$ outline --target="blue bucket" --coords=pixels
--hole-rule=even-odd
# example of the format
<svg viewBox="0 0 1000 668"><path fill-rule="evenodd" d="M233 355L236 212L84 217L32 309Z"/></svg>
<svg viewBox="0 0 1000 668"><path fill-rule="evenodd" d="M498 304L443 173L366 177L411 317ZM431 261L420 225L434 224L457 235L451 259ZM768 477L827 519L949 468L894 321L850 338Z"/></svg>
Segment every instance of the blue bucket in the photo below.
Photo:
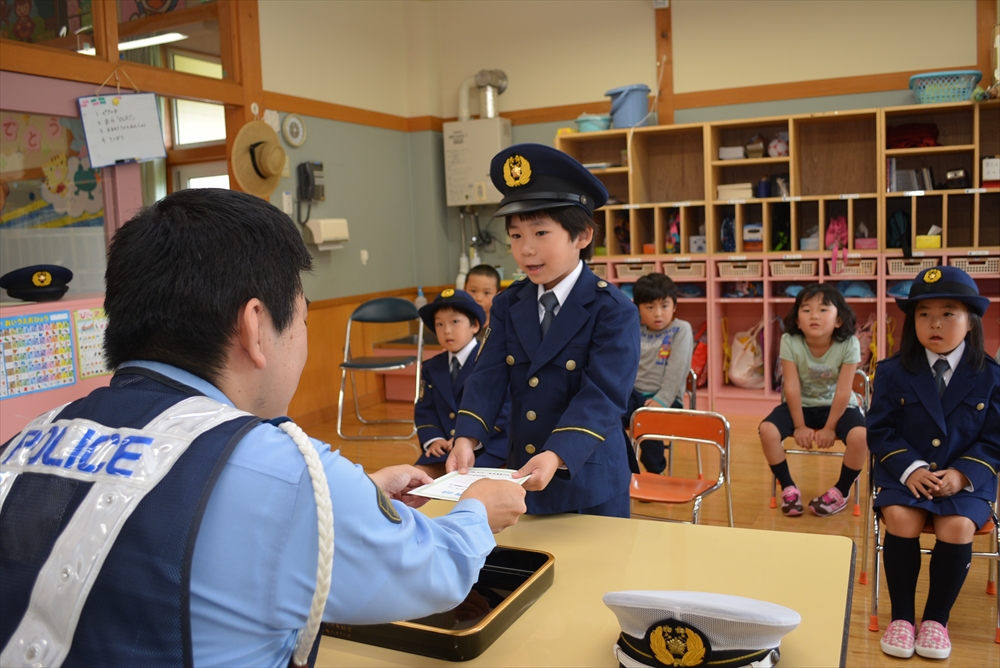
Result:
<svg viewBox="0 0 1000 668"><path fill-rule="evenodd" d="M615 128L629 128L640 124L647 115L649 108L649 98L650 88L643 84L635 84L610 90L604 94L611 97L611 110L612 120Z"/></svg>

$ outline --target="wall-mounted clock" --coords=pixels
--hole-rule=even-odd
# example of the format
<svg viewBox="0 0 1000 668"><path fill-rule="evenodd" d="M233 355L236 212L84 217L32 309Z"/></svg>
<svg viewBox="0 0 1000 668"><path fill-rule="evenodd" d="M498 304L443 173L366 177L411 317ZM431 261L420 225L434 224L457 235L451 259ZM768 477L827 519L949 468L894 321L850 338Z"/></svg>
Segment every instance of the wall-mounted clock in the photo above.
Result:
<svg viewBox="0 0 1000 668"><path fill-rule="evenodd" d="M306 128L301 118L295 114L287 114L284 118L281 127L283 139L292 147L300 147L305 143L306 137Z"/></svg>

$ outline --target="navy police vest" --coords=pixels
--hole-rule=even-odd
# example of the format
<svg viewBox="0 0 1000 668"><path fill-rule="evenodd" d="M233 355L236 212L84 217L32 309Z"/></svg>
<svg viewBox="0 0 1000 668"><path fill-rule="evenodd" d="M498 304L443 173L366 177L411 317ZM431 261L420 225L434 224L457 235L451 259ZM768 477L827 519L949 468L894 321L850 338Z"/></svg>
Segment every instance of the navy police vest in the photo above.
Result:
<svg viewBox="0 0 1000 668"><path fill-rule="evenodd" d="M208 398L193 389L151 371L132 367L118 371L108 387L38 418L0 450L0 634L0 664L62 666L128 665L135 666L192 666L192 650L189 596L192 555L203 513L215 482L235 446L261 419Z"/></svg>

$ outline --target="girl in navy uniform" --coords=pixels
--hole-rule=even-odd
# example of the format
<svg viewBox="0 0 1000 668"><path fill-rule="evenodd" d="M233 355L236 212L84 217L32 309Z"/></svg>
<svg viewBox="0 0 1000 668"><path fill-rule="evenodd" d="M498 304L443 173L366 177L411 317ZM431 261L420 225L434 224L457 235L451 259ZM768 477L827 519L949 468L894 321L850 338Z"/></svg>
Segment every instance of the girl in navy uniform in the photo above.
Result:
<svg viewBox="0 0 1000 668"><path fill-rule="evenodd" d="M445 351L423 363L420 395L415 406L415 420L418 431L418 437L424 451L415 464L434 478L444 475L444 464L453 445L457 412L462 399L465 383L471 375L480 344L476 337L486 318L483 310L470 294L462 290L445 289L433 302L422 307L419 312L422 320L434 333ZM486 447L477 452L476 464L480 467L502 468L506 464L508 440L506 427L509 403L501 411Z"/></svg>
<svg viewBox="0 0 1000 668"><path fill-rule="evenodd" d="M926 269L915 278L907 299L897 298L897 303L906 314L899 353L878 365L868 425L868 445L874 457L875 485L881 489L875 503L886 526L883 557L892 610L892 621L880 643L884 653L908 659L915 652L926 658L948 658L951 646L947 629L948 617L970 567L973 532L989 521L989 503L997 498L997 472L1000 468L1000 365L985 355L982 317L990 302L979 294L976 284L964 271L951 266ZM928 598L919 630L915 635L914 593L921 564L919 535L929 521L937 537L930 562Z"/></svg>

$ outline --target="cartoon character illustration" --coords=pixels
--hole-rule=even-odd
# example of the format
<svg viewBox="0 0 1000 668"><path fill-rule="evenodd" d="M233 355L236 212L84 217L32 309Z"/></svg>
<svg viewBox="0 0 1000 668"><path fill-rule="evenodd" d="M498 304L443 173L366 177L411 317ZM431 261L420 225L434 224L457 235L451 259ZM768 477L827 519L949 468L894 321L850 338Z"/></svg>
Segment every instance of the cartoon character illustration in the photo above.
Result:
<svg viewBox="0 0 1000 668"><path fill-rule="evenodd" d="M26 42L31 42L35 27L35 21L29 17L31 10L31 0L15 0L15 4L14 8L15 14L19 17L13 28L14 35L20 40Z"/></svg>
<svg viewBox="0 0 1000 668"><path fill-rule="evenodd" d="M73 178L76 188L74 195L79 195L81 191L86 192L90 200L94 200L93 191L98 187L98 178L96 170L87 168L85 169L83 163L79 162Z"/></svg>
<svg viewBox="0 0 1000 668"><path fill-rule="evenodd" d="M41 167L45 181L45 186L51 193L63 196L66 195L69 174L67 164L67 153L57 153L50 157Z"/></svg>

